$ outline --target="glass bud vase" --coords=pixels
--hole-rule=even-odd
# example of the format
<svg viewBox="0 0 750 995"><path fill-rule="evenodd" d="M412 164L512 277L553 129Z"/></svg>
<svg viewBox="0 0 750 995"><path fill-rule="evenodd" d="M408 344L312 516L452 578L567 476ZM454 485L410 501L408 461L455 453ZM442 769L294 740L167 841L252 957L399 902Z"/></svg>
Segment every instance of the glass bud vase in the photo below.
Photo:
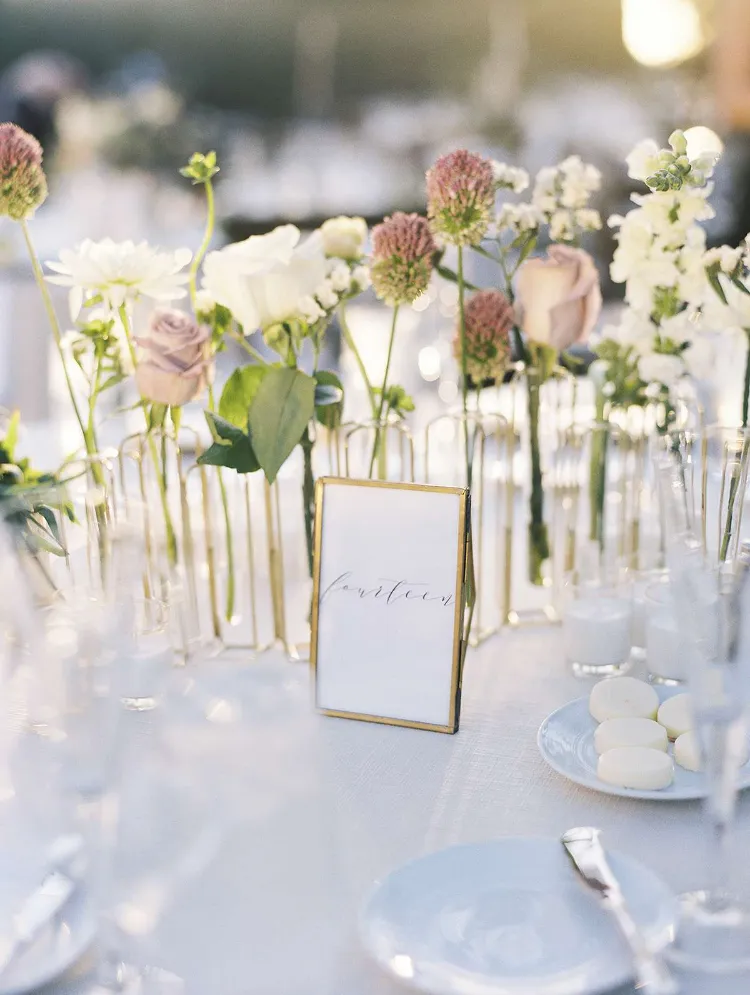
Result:
<svg viewBox="0 0 750 995"><path fill-rule="evenodd" d="M469 640L471 646L477 646L499 631L503 625L508 608L509 586L509 545L506 468L510 465L510 426L502 416L482 413L478 408L465 414L459 410L440 415L426 425L422 442L422 453L425 484L465 487L467 482L466 443L471 454L471 487L472 543L475 591L475 601Z"/></svg>
<svg viewBox="0 0 750 995"><path fill-rule="evenodd" d="M508 587L506 621L510 626L559 622L559 597L572 536L575 532L575 516L580 488L579 466L582 452L576 427L578 386L574 377L558 367L544 380L537 369L518 364L510 382L500 387L496 395L497 408L511 424L511 455L508 478Z"/></svg>

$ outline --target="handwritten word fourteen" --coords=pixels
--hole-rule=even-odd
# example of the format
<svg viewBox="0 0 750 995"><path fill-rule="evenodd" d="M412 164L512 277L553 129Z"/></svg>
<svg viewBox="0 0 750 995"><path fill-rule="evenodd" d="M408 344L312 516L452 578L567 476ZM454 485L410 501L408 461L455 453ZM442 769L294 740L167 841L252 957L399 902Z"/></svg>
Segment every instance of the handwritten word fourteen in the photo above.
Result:
<svg viewBox="0 0 750 995"><path fill-rule="evenodd" d="M390 606L400 601L419 602L425 603L436 602L446 607L455 605L454 594L441 595L432 593L427 583L410 581L406 579L393 579L379 578L373 587L362 586L352 581L353 571L346 571L338 576L331 584L327 586L321 597L321 603L334 594L347 594L360 599L378 601Z"/></svg>

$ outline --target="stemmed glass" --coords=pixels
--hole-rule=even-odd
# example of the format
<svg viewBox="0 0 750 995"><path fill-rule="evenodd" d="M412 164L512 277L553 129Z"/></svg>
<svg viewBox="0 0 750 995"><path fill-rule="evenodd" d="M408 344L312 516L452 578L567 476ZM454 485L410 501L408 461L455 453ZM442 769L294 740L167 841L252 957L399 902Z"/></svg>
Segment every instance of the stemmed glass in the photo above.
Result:
<svg viewBox="0 0 750 995"><path fill-rule="evenodd" d="M685 466L676 453L662 456L657 466L664 523L667 556L675 605L686 628L687 677L708 786L705 811L710 833L707 888L682 896L675 939L667 954L678 965L710 974L731 974L750 970L750 910L732 894L731 881L730 839L736 799L738 770L744 759L750 691L750 544L742 543L734 557L716 562L695 530L691 502L687 499Z"/></svg>
<svg viewBox="0 0 750 995"><path fill-rule="evenodd" d="M138 993L142 995L175 995L183 990L182 981L163 970L129 964L124 952L146 943L180 887L201 871L218 848L226 828L219 806L209 804L206 773L181 761L178 739L167 737L165 709L133 707L132 664L144 625L138 599L142 594L142 563L137 538L113 527L108 531L108 568L106 589L66 587L54 605L39 611L17 593L13 602L15 633L9 697L21 718L15 731L11 774L21 794L32 796L38 813L49 823L50 795L39 790L41 784L56 789L62 806L87 845L88 865L82 876L99 921L99 953L90 993ZM0 559L0 588L22 589L14 556Z"/></svg>

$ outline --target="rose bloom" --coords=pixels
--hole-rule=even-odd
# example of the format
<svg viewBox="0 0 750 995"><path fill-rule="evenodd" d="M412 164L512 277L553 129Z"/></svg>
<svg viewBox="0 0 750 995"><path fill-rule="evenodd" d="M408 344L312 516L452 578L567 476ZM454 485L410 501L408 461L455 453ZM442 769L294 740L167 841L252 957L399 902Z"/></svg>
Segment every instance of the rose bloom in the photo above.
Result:
<svg viewBox="0 0 750 995"><path fill-rule="evenodd" d="M477 387L487 380L499 380L503 377L511 357L510 333L515 321L513 307L505 296L498 289L487 289L476 292L466 304L464 314L465 322L466 371ZM461 356L460 322L454 340L454 354L460 364Z"/></svg>
<svg viewBox="0 0 750 995"><path fill-rule="evenodd" d="M367 237L367 224L363 218L357 217L338 216L325 221L321 227L321 232L324 252L327 257L334 257L349 261L359 260L364 254L365 244Z"/></svg>
<svg viewBox="0 0 750 995"><path fill-rule="evenodd" d="M590 255L583 250L561 245L551 245L546 257L528 259L519 267L517 285L517 302L521 316L521 327L528 341L550 346L560 352L579 342L586 342L601 313L602 301L598 272Z"/></svg>
<svg viewBox="0 0 750 995"><path fill-rule="evenodd" d="M204 264L203 287L217 303L229 309L247 334L299 316L300 299L313 296L326 278L327 268L321 233L316 232L300 245L301 232L295 225L283 225L264 235L254 236L207 255Z"/></svg>
<svg viewBox="0 0 750 995"><path fill-rule="evenodd" d="M206 388L211 372L211 362L208 356L208 345L211 333L208 326L198 324L192 316L179 310L168 308L162 308L153 311L147 336L134 339L141 351L135 374L137 386L142 397L152 402L178 407L192 401Z"/></svg>

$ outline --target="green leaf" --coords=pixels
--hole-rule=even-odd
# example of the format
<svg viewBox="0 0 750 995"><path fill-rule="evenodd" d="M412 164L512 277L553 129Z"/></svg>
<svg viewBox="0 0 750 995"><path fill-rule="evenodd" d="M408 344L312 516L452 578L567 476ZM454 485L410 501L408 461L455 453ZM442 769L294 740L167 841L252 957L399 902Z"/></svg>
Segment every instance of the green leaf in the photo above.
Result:
<svg viewBox="0 0 750 995"><path fill-rule="evenodd" d="M718 272L719 268L718 264L716 264L706 268L706 275L712 287L722 302L726 305L728 305L728 301L723 287L719 279Z"/></svg>
<svg viewBox="0 0 750 995"><path fill-rule="evenodd" d="M252 446L270 484L275 480L279 470L300 440L315 411L314 397L315 391L315 379L296 369L285 367L273 367L268 369L261 383L249 412L249 432Z"/></svg>
<svg viewBox="0 0 750 995"><path fill-rule="evenodd" d="M740 278L734 273L730 278L735 287L746 295L750 295L750 290Z"/></svg>
<svg viewBox="0 0 750 995"><path fill-rule="evenodd" d="M248 411L251 406L268 368L260 365L249 365L235 369L229 378L223 389L218 408L219 413L222 418L246 432L248 425Z"/></svg>
<svg viewBox="0 0 750 995"><path fill-rule="evenodd" d="M491 260L497 264L501 263L496 255L491 252L480 245L473 245L471 248L477 253L482 256L486 258Z"/></svg>
<svg viewBox="0 0 750 995"><path fill-rule="evenodd" d="M152 403L149 415L149 430L162 427L165 420L167 409L167 405L160 403Z"/></svg>
<svg viewBox="0 0 750 995"><path fill-rule="evenodd" d="M230 443L239 441L244 434L241 430L215 413L208 411L204 411L205 417L213 438L216 440L224 440Z"/></svg>
<svg viewBox="0 0 750 995"><path fill-rule="evenodd" d="M124 381L127 378L121 373L115 373L109 377L100 384L96 393L98 395Z"/></svg>
<svg viewBox="0 0 750 995"><path fill-rule="evenodd" d="M6 434L3 442L3 446L8 457L7 462L13 462L18 438L18 432L20 421L20 412L17 408L11 415L8 421Z"/></svg>
<svg viewBox="0 0 750 995"><path fill-rule="evenodd" d="M335 373L328 371L317 371L314 376L316 381L315 392L315 402L316 408L315 413L317 421L329 429L334 429L340 426L343 418L343 387L339 378Z"/></svg>
<svg viewBox="0 0 750 995"><path fill-rule="evenodd" d="M450 282L457 283L458 281L458 274L453 270L441 264L436 267L438 274ZM464 287L470 290L474 291L482 289L464 279Z"/></svg>
<svg viewBox="0 0 750 995"><path fill-rule="evenodd" d="M240 432L240 437L233 443L214 442L196 461L202 465L226 467L242 474L255 472L260 469L260 465L254 452L249 437Z"/></svg>
<svg viewBox="0 0 750 995"><path fill-rule="evenodd" d="M538 240L536 235L532 235L531 237L525 237L526 239L522 244L516 245L517 239L513 244L515 247L520 248L519 257L516 267L517 268L524 262L533 251L536 246Z"/></svg>

